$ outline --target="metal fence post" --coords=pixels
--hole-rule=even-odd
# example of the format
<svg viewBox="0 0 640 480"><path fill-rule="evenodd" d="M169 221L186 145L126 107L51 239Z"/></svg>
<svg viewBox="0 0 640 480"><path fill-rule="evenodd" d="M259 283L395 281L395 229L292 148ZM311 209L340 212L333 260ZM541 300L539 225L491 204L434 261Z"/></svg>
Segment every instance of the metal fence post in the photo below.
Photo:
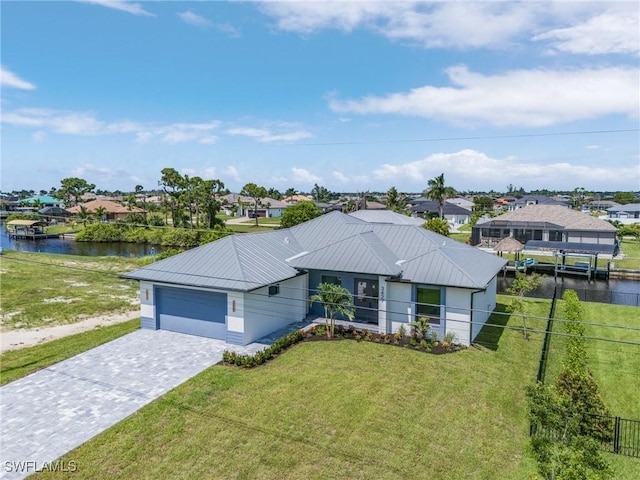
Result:
<svg viewBox="0 0 640 480"><path fill-rule="evenodd" d="M618 454L619 453L620 445L620 417L616 416L615 419L614 440L614 453Z"/></svg>

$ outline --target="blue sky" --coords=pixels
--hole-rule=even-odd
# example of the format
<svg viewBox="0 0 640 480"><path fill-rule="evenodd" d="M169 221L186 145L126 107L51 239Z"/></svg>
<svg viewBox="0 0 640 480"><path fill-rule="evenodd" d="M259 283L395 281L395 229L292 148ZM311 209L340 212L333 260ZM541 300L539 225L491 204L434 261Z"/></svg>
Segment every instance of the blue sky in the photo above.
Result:
<svg viewBox="0 0 640 480"><path fill-rule="evenodd" d="M149 189L156 187L162 168L172 167L187 175L221 179L234 192L250 181L283 191L290 187L308 193L316 182L333 191L385 191L392 186L407 192L423 191L429 179L444 172L447 184L459 190L505 190L509 184L530 189L640 190L640 15L638 2L310 2L138 2L91 0L75 2L1 2L2 191L58 187L62 178L79 175L101 189L131 191L138 183Z"/></svg>

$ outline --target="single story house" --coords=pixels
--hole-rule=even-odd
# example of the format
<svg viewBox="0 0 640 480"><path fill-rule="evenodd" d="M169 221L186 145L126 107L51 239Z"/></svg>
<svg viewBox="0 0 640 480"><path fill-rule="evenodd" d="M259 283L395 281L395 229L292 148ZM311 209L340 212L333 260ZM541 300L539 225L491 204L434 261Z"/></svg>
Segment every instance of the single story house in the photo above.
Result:
<svg viewBox="0 0 640 480"><path fill-rule="evenodd" d="M381 223L401 225L408 225L421 226L425 223L424 219L412 217L388 210L358 210L348 214L351 216L363 220L370 223Z"/></svg>
<svg viewBox="0 0 640 480"><path fill-rule="evenodd" d="M295 194L284 198L281 200L288 205L294 205L300 202L305 201L309 201L314 202L313 198L303 195L299 194Z"/></svg>
<svg viewBox="0 0 640 480"><path fill-rule="evenodd" d="M445 202L443 209L443 218L451 225L463 225L469 223L472 213L470 210L448 202ZM426 201L420 201L410 208L410 211L420 217L426 219L439 216L439 204L435 201L428 200Z"/></svg>
<svg viewBox="0 0 640 480"><path fill-rule="evenodd" d="M57 207L64 208L64 200L56 198L49 195L41 195L28 198L20 201L20 203L29 206L33 206L39 209L45 207Z"/></svg>
<svg viewBox="0 0 640 480"><path fill-rule="evenodd" d="M383 332L396 332L403 324L409 332L409 324L422 315L428 316L440 339L447 332L455 333L459 342L468 345L473 341L495 307L497 275L506 262L495 256L414 225L369 222L340 212L332 212L288 229L229 236L125 274L122 277L140 280L141 316L142 328L169 330L221 339L233 344L247 345L293 322L304 321L309 315L324 316L321 305L308 303L320 282L340 284L351 293L356 308L354 321Z"/></svg>
<svg viewBox="0 0 640 480"><path fill-rule="evenodd" d="M67 210L63 208L59 207L45 207L38 211L39 216L43 217L46 221L54 223L55 222L60 222L64 223L65 219L71 216L71 213Z"/></svg>
<svg viewBox="0 0 640 480"><path fill-rule="evenodd" d="M125 220L130 213L143 213L143 210L137 207L127 207L115 202L107 200L92 200L81 205L77 205L68 209L67 209L72 215L76 215L81 211L81 207L84 207L90 214L95 215L96 211L101 208L104 209L104 220L110 220L114 221L119 220Z"/></svg>
<svg viewBox="0 0 640 480"><path fill-rule="evenodd" d="M502 238L513 237L527 247L544 248L545 244L554 249L561 249L563 244L571 244L573 249L577 243L583 246L585 251L590 251L604 253L613 253L616 245L616 228L608 222L594 217L586 213L580 212L558 205L531 205L479 222L472 229L471 245L494 247Z"/></svg>
<svg viewBox="0 0 640 480"><path fill-rule="evenodd" d="M231 193L222 197L223 201L222 212L227 215L245 216L252 218L255 214L259 217L271 217L278 218L282 216L285 209L290 205L282 201L267 197L261 198L257 209L255 209L255 201L250 197Z"/></svg>
<svg viewBox="0 0 640 480"><path fill-rule="evenodd" d="M640 203L634 203L632 204L620 205L612 207L607 210L608 217L612 220L616 220L626 224L635 223L640 223Z"/></svg>
<svg viewBox="0 0 640 480"><path fill-rule="evenodd" d="M530 205L552 205L570 208L570 203L564 199L560 198L553 198L542 195L526 195L512 202L507 205L507 211L514 211L526 207Z"/></svg>

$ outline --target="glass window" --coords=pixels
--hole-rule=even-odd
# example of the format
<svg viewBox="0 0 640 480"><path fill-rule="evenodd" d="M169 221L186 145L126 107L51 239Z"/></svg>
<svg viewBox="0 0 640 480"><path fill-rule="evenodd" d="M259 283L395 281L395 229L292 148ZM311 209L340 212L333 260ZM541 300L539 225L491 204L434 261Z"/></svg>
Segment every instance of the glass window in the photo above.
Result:
<svg viewBox="0 0 640 480"><path fill-rule="evenodd" d="M277 295L281 292L280 291L279 285L270 285L268 291L268 295L271 296Z"/></svg>
<svg viewBox="0 0 640 480"><path fill-rule="evenodd" d="M337 276L327 275L322 275L321 279L321 283L326 283L341 286L341 277Z"/></svg>
<svg viewBox="0 0 640 480"><path fill-rule="evenodd" d="M417 297L416 312L417 316L428 316L430 320L430 323L440 325L440 319L441 292L440 289L433 288L417 287Z"/></svg>
<svg viewBox="0 0 640 480"><path fill-rule="evenodd" d="M542 240L542 230L533 230L533 240Z"/></svg>

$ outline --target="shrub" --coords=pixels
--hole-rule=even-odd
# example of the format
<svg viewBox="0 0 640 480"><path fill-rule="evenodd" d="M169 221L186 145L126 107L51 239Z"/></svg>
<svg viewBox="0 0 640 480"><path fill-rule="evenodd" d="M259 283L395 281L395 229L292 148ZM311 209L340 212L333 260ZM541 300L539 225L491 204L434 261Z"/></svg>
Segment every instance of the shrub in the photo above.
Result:
<svg viewBox="0 0 640 480"><path fill-rule="evenodd" d="M165 222L163 218L159 214L155 214L155 213L148 216L148 223L150 226L154 226L159 227L165 226Z"/></svg>
<svg viewBox="0 0 640 480"><path fill-rule="evenodd" d="M121 240L122 236L122 231L119 225L104 223L87 224L81 231L77 233L75 237L77 241L112 242L117 242Z"/></svg>
<svg viewBox="0 0 640 480"><path fill-rule="evenodd" d="M187 247L193 247L198 245L198 232L191 230L172 229L168 229L163 232L161 244L164 246Z"/></svg>
<svg viewBox="0 0 640 480"><path fill-rule="evenodd" d="M452 344L456 343L457 339L457 336L455 332L451 332L451 331L445 334L443 338L443 343L445 343L445 342L451 345Z"/></svg>

